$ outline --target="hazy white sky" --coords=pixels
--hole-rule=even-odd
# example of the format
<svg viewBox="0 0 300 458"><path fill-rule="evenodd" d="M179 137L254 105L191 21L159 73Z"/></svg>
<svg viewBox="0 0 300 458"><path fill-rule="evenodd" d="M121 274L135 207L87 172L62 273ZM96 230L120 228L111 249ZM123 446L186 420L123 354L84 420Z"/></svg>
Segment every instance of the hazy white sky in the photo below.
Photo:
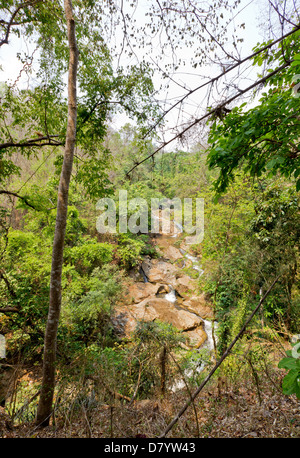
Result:
<svg viewBox="0 0 300 458"><path fill-rule="evenodd" d="M185 47L184 49L175 51L178 59L182 58L186 63L178 68L176 72L171 75L174 81L157 95L157 99L163 104L165 103L165 109L172 105L190 89L197 87L203 81L203 77L210 78L221 72L221 66L198 68L193 68L189 62L195 52L193 48ZM242 0L238 10L242 10L231 23L232 28L245 22L245 29L239 29L239 36L243 38L244 42L239 44L241 57L247 56L258 42L262 42L264 30L260 26L267 14L268 0ZM179 128L187 119L199 116L205 108L207 94L206 90L196 92L187 99L185 105L171 111L167 119L166 127L161 139L168 140L174 133L173 127ZM33 49L22 39L12 38L10 45L5 45L0 48L0 63L3 69L0 73L0 81L16 82L22 66L16 57L17 53L32 55ZM136 50L138 57L150 60L157 61L162 52L161 48L157 45L152 47L151 52L147 50ZM237 80L237 84L245 84L255 77L254 69L244 67L244 82ZM30 76L30 80L24 71L17 82L25 87L34 82L34 73ZM220 94L216 93L211 99L211 105L218 104L218 96L222 101L222 91L229 81L229 77L220 84ZM118 128L129 120L127 116L115 116L113 127ZM151 0L141 0L137 16L141 21L145 18L143 4L151 4ZM159 69L154 76L154 84L158 89L162 81ZM120 32L116 31L115 41L121 43ZM134 58L126 61L127 57L121 64L134 63ZM160 65L167 63L167 55L164 60ZM124 9L129 1L124 0ZM33 57L38 59L38 50ZM236 91L236 88L232 87L232 92Z"/></svg>

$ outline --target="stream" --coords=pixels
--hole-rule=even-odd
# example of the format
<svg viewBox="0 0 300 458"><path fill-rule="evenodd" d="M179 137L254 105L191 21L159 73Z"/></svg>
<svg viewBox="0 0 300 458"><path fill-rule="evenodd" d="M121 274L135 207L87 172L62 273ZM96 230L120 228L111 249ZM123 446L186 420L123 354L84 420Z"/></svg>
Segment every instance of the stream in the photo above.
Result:
<svg viewBox="0 0 300 458"><path fill-rule="evenodd" d="M204 330L207 336L207 340L201 345L200 349L207 349L210 355L214 349L213 330L213 325L212 321L204 319L199 315L195 314L194 315L200 317L204 324ZM203 275L204 271L201 266L199 258L193 256L186 251L181 248L178 248L183 257L191 262L191 267L195 270L199 272L198 278ZM181 307L177 300L177 294L175 289L169 284L169 292L162 295L162 297L176 306L176 308L186 310ZM185 371L185 375L188 377L192 375L195 371L199 373L205 368L205 364L202 360L200 363L196 363L196 367ZM172 391L176 391L185 387L185 383L181 380L177 380L171 388ZM176 238L183 233L183 228L180 224L173 221L178 230L175 234L167 236L171 238ZM144 272L142 272L144 281L148 281L148 280ZM164 219L153 214L152 216L158 220ZM217 323L214 323L214 332L217 328ZM182 266L185 267L185 260Z"/></svg>

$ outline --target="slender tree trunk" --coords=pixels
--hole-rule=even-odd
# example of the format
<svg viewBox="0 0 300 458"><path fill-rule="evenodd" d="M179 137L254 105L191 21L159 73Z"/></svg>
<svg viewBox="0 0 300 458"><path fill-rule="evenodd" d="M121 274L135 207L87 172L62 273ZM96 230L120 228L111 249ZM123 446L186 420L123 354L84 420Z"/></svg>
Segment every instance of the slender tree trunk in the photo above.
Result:
<svg viewBox="0 0 300 458"><path fill-rule="evenodd" d="M43 374L41 390L36 421L38 425L47 426L51 417L55 380L56 346L57 334L61 304L61 281L63 258L64 242L67 218L68 200L69 186L71 175L76 137L77 103L76 100L76 90L78 59L78 52L75 33L75 22L73 16L72 4L71 0L64 0L64 4L68 35L69 49L68 103L68 117L66 138L64 158L58 191L57 212L55 231L53 245L51 274L50 285L50 296L48 317L45 334L44 347Z"/></svg>
<svg viewBox="0 0 300 458"><path fill-rule="evenodd" d="M161 393L164 397L165 394L166 380L166 372L167 354L167 347L165 343L164 345L160 356L161 368Z"/></svg>

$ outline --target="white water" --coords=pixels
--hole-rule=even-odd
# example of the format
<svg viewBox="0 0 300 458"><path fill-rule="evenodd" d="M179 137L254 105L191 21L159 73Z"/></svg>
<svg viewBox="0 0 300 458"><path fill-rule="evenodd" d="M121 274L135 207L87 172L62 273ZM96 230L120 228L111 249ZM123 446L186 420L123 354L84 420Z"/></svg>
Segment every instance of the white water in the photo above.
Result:
<svg viewBox="0 0 300 458"><path fill-rule="evenodd" d="M203 344L202 348L207 348L210 352L214 350L214 341L213 336L213 334L216 342L217 342L217 338L215 334L216 329L217 330L218 325L215 321L214 324L214 335L213 333L213 325L212 321L207 320L203 319L204 323L204 329L207 335L207 339L205 343Z"/></svg>
<svg viewBox="0 0 300 458"><path fill-rule="evenodd" d="M207 335L207 339L205 343L201 347L201 349L207 349L210 354L214 349L214 344L212 330L212 322L207 320L203 319L204 323L204 330ZM196 373L200 374L204 370L206 363L200 358L199 361L195 362L195 367L191 369L185 370L184 373L185 380L187 380L191 377ZM175 382L171 388L171 391L175 392L186 387L186 384L182 378L180 378ZM214 323L214 332L217 328L217 323ZM217 339L215 335L215 339L217 343Z"/></svg>
<svg viewBox="0 0 300 458"><path fill-rule="evenodd" d="M177 299L176 298L176 293L174 289L169 285L170 289L170 292L166 294L164 298L169 301L173 303L175 303Z"/></svg>
<svg viewBox="0 0 300 458"><path fill-rule="evenodd" d="M207 338L203 345L202 344L201 349L206 349L210 353L214 350L213 323L200 317L203 321L204 325L203 327L206 334ZM199 272L199 278L205 271L201 268L200 261L197 257L191 255L184 250L180 248L180 252L188 259L192 262L192 268ZM205 362L201 359L195 363L195 367L191 369L184 371L184 375L187 379L191 377L195 372L199 373L202 372L205 367ZM169 293L165 294L164 298L172 303L175 303L177 299L176 296L176 291L169 285L170 290ZM171 388L172 392L185 388L186 384L182 379L178 379ZM176 233L171 237L176 237L183 232L183 228L180 224L175 221L173 221L176 226L180 232L176 234ZM215 332L218 326L216 322L214 324L214 331L215 342L217 342L217 337L215 336ZM156 219L161 219L155 215L152 216Z"/></svg>
<svg viewBox="0 0 300 458"><path fill-rule="evenodd" d="M200 277L204 272L205 271L201 268L199 259L198 258L191 255L184 250L180 248L180 252L188 259L192 262L192 267L193 269L198 271Z"/></svg>

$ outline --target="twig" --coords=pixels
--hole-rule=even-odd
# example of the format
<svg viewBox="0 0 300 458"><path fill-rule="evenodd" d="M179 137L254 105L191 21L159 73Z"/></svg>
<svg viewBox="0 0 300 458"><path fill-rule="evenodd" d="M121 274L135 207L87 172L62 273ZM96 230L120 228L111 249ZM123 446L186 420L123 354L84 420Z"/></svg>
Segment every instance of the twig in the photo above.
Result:
<svg viewBox="0 0 300 458"><path fill-rule="evenodd" d="M239 97L257 86L266 82L270 78L289 66L293 61L292 59L275 70L257 81L245 89L241 90L233 96L220 104L216 107L208 112L206 114L195 120L185 128L185 129L169 140L165 142L159 147L150 155L135 164L126 174L127 177L137 167L152 157L165 147L177 139L182 138L185 133L193 127L214 114L218 113L222 110L229 104Z"/></svg>
<svg viewBox="0 0 300 458"><path fill-rule="evenodd" d="M158 121L148 130L143 138L147 137L151 131L155 129L155 128L169 112L175 108L180 104L187 98L194 93L199 90L210 84L213 84L225 75L238 67L247 61L252 59L261 53L265 51L294 33L299 30L300 26L297 26L295 29L285 35L263 47L259 50L244 58L240 60L240 61L229 67L224 71L215 77L191 90L178 101L173 105L159 117Z"/></svg>
<svg viewBox="0 0 300 458"><path fill-rule="evenodd" d="M140 382L142 370L142 364L140 364L138 378L135 390L134 391L133 395L128 405L129 408L133 403L137 394Z"/></svg>

